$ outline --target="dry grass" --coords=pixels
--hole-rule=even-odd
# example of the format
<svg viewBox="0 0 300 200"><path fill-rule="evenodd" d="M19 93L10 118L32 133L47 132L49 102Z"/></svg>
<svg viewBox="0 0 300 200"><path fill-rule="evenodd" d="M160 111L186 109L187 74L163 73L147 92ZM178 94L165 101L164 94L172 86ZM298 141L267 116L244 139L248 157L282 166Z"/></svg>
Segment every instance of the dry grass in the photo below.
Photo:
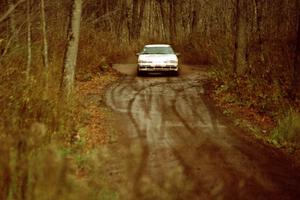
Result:
<svg viewBox="0 0 300 200"><path fill-rule="evenodd" d="M65 45L64 34L53 30L49 40L50 59L49 72L49 88L45 91L45 72L42 61L40 35L34 35L33 54L33 61L30 81L26 82L25 76L26 64L26 44L23 40L18 46L12 46L6 57L1 57L0 82L0 108L1 112L0 121L0 199L65 199L97 199L107 196L115 198L115 194L106 188L102 181L97 179L101 176L100 172L94 171L92 176L80 178L82 166L94 165L89 156L83 152L86 144L74 137L82 127L77 126L79 115L83 115L82 110L77 109L78 102L74 101L73 108L66 108L60 104L59 90ZM127 49L115 48L118 44L104 34L86 31L83 25L78 62L77 78L86 73L94 76L104 65L108 65L115 60L125 56Z"/></svg>
<svg viewBox="0 0 300 200"><path fill-rule="evenodd" d="M298 149L300 148L300 114L296 111L292 109L289 109L283 117L279 120L278 125L273 131L272 137L271 138L271 142L278 146L282 146L291 145Z"/></svg>
<svg viewBox="0 0 300 200"><path fill-rule="evenodd" d="M45 73L42 60L42 39L38 18L34 18L33 27L33 61L30 82L26 82L25 75L27 53L26 48L26 30L21 30L19 44L13 43L5 57L0 57L0 160L0 199L18 200L29 199L65 199L117 199L118 195L108 189L102 179L102 173L98 166L102 158L96 150L96 155L86 152L87 147L92 153L93 148L105 140L105 136L96 133L102 132L102 114L97 111L94 104L88 105L86 111L89 115L87 124L81 124L85 114L80 106L79 97L74 97L73 107L67 108L60 104L59 95L60 80L66 44L65 35L66 22L59 22L53 18L49 22L49 88L45 91ZM182 61L189 64L216 64L226 69L217 77L219 86L226 86L218 91L230 94L225 100L234 101L253 110L266 111L272 111L275 100L277 106L284 102L285 91L289 85L285 67L287 63L283 59L288 56L281 56L281 50L284 46L276 46L265 50L266 64L262 66L255 58L251 58L255 67L248 73L253 75L248 79L227 76L228 69L232 63L232 38L219 38L212 42L214 38L200 38L196 32L189 40L174 44L175 50L182 54ZM141 49L145 43L163 43L167 41L157 41L153 39L133 42L120 42L113 34L102 32L83 22L82 28L77 67L76 80L82 82L77 85L81 96L100 95L100 83L110 75L104 74L106 70L112 63L120 61L132 56ZM0 54L7 43L6 38L8 30L4 31L0 30ZM279 70L272 73L264 71L259 79L250 79L259 74L261 68L271 69L275 68ZM286 129L281 127L288 127L289 118L282 121L278 130ZM257 48L254 41L249 49ZM279 134L280 141L286 139ZM66 17L66 13L62 12L61 17ZM270 84L266 81L278 80ZM245 88L250 88L250 92L246 92ZM281 74L285 77L274 77ZM291 120L298 125L298 117L297 121ZM252 94L258 91L262 94ZM290 133L288 128L287 137Z"/></svg>

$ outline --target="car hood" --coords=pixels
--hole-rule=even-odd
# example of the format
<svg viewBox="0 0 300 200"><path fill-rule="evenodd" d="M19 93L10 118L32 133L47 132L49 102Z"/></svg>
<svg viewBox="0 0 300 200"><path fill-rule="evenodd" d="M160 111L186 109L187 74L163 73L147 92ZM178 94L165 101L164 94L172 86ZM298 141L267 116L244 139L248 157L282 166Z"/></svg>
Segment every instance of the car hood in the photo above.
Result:
<svg viewBox="0 0 300 200"><path fill-rule="evenodd" d="M148 61L157 62L173 60L178 61L178 59L176 55L174 54L142 54L141 56L140 54L138 60Z"/></svg>

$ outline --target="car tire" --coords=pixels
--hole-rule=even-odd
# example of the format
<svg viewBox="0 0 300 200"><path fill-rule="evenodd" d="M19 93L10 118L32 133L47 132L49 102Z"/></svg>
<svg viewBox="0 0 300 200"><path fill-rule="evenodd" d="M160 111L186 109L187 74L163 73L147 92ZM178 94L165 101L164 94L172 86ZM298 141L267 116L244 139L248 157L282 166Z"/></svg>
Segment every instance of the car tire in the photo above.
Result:
<svg viewBox="0 0 300 200"><path fill-rule="evenodd" d="M144 76L144 72L137 70L137 76Z"/></svg>

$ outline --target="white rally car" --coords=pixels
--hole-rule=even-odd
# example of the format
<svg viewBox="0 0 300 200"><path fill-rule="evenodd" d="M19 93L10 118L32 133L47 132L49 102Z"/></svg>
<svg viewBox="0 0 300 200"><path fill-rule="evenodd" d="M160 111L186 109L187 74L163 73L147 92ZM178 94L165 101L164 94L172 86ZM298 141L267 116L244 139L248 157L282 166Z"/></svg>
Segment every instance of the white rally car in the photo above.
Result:
<svg viewBox="0 0 300 200"><path fill-rule="evenodd" d="M141 52L137 54L138 58L137 74L140 76L146 73L153 72L170 72L175 75L178 75L179 71L178 58L177 56L180 54L175 53L171 46L167 44L153 44L151 45L146 45Z"/></svg>

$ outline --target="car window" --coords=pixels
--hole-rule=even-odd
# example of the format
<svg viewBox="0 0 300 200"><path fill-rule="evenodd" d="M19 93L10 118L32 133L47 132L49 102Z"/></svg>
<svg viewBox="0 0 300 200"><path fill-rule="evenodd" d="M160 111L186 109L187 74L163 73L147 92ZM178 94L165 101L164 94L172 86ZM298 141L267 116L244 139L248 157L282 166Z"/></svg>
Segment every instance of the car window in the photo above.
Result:
<svg viewBox="0 0 300 200"><path fill-rule="evenodd" d="M174 52L172 48L170 47L144 47L143 52L142 50L142 54L174 54Z"/></svg>

